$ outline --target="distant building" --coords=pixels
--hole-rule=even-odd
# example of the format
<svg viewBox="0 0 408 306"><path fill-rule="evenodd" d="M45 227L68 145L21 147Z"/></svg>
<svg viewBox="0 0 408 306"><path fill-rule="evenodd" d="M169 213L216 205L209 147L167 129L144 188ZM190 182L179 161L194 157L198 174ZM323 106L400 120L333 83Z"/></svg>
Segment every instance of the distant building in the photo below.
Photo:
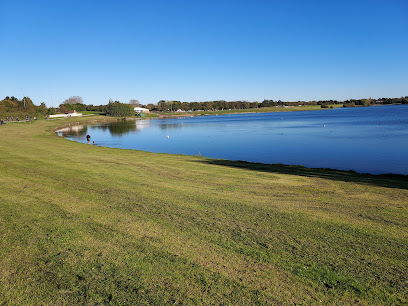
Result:
<svg viewBox="0 0 408 306"><path fill-rule="evenodd" d="M49 117L50 119L55 118L66 118L75 117L79 117L83 115L82 113L78 113L74 110L72 111L68 111L68 112L64 114L60 114L50 115Z"/></svg>
<svg viewBox="0 0 408 306"><path fill-rule="evenodd" d="M134 109L135 113L149 113L149 109L139 107L135 107Z"/></svg>

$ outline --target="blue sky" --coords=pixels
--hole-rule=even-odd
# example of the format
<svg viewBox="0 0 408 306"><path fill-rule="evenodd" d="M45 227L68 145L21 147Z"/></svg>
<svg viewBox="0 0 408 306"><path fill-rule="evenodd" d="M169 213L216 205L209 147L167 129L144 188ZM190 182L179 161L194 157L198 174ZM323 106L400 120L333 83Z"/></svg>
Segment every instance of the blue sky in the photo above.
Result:
<svg viewBox="0 0 408 306"><path fill-rule="evenodd" d="M203 101L223 99L228 101L235 100L261 101L267 99L291 101L306 100L395 97L408 95L408 0L371 1L255 0L248 1L176 0L125 1L29 0L0 0L0 100L6 96L30 96L36 105L43 101L49 106L57 106L69 96L81 96L86 104L107 104L110 98L126 103L132 98L144 103L156 103L160 100Z"/></svg>

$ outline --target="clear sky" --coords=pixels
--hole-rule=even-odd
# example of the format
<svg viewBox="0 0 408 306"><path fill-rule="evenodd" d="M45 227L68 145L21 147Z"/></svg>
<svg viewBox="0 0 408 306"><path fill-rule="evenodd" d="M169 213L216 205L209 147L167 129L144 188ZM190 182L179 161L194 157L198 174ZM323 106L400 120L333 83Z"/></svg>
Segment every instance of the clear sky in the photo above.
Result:
<svg viewBox="0 0 408 306"><path fill-rule="evenodd" d="M224 0L112 0L108 1L66 0L0 0L0 99L13 95L19 98L27 95L38 105L43 101L49 106L57 106L69 96L81 96L86 104L107 104L110 98L127 103L131 99L137 99L143 104L156 103L160 100L205 101L221 99L229 101L235 100L262 101L268 99L291 101L304 100L397 97L408 95L408 0L361 1L267 0Z"/></svg>

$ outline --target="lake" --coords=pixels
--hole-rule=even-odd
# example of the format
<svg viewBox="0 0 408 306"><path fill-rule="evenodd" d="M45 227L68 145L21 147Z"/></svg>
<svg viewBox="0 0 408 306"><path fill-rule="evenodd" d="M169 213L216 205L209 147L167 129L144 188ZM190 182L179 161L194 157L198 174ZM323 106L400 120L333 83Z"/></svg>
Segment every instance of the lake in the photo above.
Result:
<svg viewBox="0 0 408 306"><path fill-rule="evenodd" d="M313 111L238 114L214 116L203 116L182 118L123 121L106 124L79 126L59 131L59 135L64 136L71 140L86 143L86 135L89 134L96 145L118 148L131 149L173 154L200 155L212 158L274 164L300 165L313 168L328 168L376 174L391 173L408 175L408 104L351 108L341 108Z"/></svg>

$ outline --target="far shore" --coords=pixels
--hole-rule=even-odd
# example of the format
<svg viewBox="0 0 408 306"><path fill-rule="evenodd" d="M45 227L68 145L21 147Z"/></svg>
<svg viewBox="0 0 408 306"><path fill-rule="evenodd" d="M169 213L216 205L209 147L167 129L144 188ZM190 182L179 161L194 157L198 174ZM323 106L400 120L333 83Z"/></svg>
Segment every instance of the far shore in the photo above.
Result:
<svg viewBox="0 0 408 306"><path fill-rule="evenodd" d="M336 105L332 105L331 104L332 108L323 108L319 105L296 106L280 107L268 107L248 109L234 109L211 111L203 111L203 110L183 112L167 112L159 113L153 112L149 114L154 114L158 116L158 118L183 117L188 117L208 115L215 115L236 114L257 113L280 112L306 111L317 110L329 110L342 107L342 104L338 104Z"/></svg>

